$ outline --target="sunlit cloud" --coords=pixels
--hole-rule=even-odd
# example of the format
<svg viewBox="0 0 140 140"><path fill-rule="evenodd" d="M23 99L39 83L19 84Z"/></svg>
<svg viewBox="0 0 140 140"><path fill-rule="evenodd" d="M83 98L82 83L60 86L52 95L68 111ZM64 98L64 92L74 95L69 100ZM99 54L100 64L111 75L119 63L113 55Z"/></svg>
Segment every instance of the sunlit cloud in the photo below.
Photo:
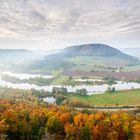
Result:
<svg viewBox="0 0 140 140"><path fill-rule="evenodd" d="M59 42L59 46L66 43L62 42L68 42L65 44L71 44L76 42L72 40L78 40L78 42L85 40L89 41L89 38L93 38L100 41L101 40L117 38L126 35L131 37L135 32L135 35L140 36L140 0L126 0L128 1L120 0L55 0L57 1L51 0L0 0L0 37L15 38L19 39L42 41L47 42Z"/></svg>

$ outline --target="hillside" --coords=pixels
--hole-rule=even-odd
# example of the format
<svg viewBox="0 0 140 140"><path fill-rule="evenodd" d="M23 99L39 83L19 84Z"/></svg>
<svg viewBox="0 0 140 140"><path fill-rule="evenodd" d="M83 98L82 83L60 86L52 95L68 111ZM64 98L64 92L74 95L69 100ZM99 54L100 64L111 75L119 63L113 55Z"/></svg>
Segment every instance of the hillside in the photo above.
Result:
<svg viewBox="0 0 140 140"><path fill-rule="evenodd" d="M140 48L122 48L121 50L128 54L136 57L140 59Z"/></svg>
<svg viewBox="0 0 140 140"><path fill-rule="evenodd" d="M110 46L103 44L86 44L82 45L69 47L63 50L64 51L59 54L60 55L67 57L83 56L87 56L102 57L116 57L122 59L133 61L134 60L135 62L136 58L122 52Z"/></svg>
<svg viewBox="0 0 140 140"><path fill-rule="evenodd" d="M85 45L74 46L66 48L59 52L59 53L47 56L42 60L37 62L38 63L34 63L33 68L37 68L38 67L43 70L50 70L51 72L55 70L62 70L60 71L73 70L92 71L98 71L102 70L103 72L106 68L108 71L108 67L117 67L134 64L139 62L137 58L124 53L114 48L107 45L101 44L83 44ZM111 68L111 72L113 69L115 68Z"/></svg>
<svg viewBox="0 0 140 140"><path fill-rule="evenodd" d="M20 53L27 52L31 52L29 50L23 49L0 49L0 53L7 53L5 54L12 53L19 53L22 52Z"/></svg>
<svg viewBox="0 0 140 140"><path fill-rule="evenodd" d="M0 49L0 62L3 63L16 61L23 60L31 59L33 53L31 51L23 49Z"/></svg>

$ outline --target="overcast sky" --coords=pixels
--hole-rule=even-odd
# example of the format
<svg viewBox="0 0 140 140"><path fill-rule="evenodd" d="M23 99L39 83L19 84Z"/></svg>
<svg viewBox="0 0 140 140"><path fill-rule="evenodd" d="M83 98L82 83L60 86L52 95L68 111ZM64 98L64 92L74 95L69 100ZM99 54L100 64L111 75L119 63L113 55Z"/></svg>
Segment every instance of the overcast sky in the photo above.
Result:
<svg viewBox="0 0 140 140"><path fill-rule="evenodd" d="M38 50L43 49L54 49L63 48L67 46L88 43L104 43L112 46L118 48L124 48L129 47L136 48L140 48L140 0L0 0L0 48L17 48L34 49Z"/></svg>

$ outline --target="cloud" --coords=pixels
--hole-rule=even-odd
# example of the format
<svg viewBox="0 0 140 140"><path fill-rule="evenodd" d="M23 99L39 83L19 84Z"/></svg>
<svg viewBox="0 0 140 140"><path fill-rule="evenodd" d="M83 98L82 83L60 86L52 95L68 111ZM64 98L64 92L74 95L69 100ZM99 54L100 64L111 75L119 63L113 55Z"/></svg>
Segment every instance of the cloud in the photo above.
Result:
<svg viewBox="0 0 140 140"><path fill-rule="evenodd" d="M123 36L125 33L130 35L134 33L140 36L140 0L126 0L128 1L120 0L63 0L55 0L57 1L51 0L0 0L0 37L15 38L19 38L37 39L41 41L46 40L65 40L70 41L78 38L78 40L85 38L103 38L103 39L112 37Z"/></svg>

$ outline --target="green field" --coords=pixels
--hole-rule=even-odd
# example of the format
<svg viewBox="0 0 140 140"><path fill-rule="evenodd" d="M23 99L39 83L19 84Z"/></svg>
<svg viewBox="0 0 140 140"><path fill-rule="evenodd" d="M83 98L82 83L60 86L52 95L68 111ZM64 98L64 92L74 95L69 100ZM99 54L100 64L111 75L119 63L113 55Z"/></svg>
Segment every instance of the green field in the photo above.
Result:
<svg viewBox="0 0 140 140"><path fill-rule="evenodd" d="M111 57L95 57L91 56L87 57L82 56L80 57L73 57L69 59L67 59L67 61L72 63L75 65L71 67L70 66L69 70L80 70L89 72L90 71L107 71L105 72L117 71L119 67L123 68L120 70L126 72L129 71L139 70L140 68L140 63L129 64L131 63L114 57L109 58Z"/></svg>
<svg viewBox="0 0 140 140"><path fill-rule="evenodd" d="M139 64L125 66L123 67L123 71L133 71L140 70L140 64L138 63Z"/></svg>
<svg viewBox="0 0 140 140"><path fill-rule="evenodd" d="M104 59L96 57L72 57L74 58L69 59L69 61L75 64L72 68L68 69L71 70L79 70L86 71L90 71L94 70L95 71L109 71L109 69L107 69L107 67L103 61Z"/></svg>
<svg viewBox="0 0 140 140"><path fill-rule="evenodd" d="M118 91L114 93L107 93L95 95L85 96L70 94L66 95L67 98L71 100L75 100L80 101L87 104L98 106L106 106L104 105L110 106L114 106L119 105L117 106L133 105L140 105L140 90L129 90L127 91Z"/></svg>

